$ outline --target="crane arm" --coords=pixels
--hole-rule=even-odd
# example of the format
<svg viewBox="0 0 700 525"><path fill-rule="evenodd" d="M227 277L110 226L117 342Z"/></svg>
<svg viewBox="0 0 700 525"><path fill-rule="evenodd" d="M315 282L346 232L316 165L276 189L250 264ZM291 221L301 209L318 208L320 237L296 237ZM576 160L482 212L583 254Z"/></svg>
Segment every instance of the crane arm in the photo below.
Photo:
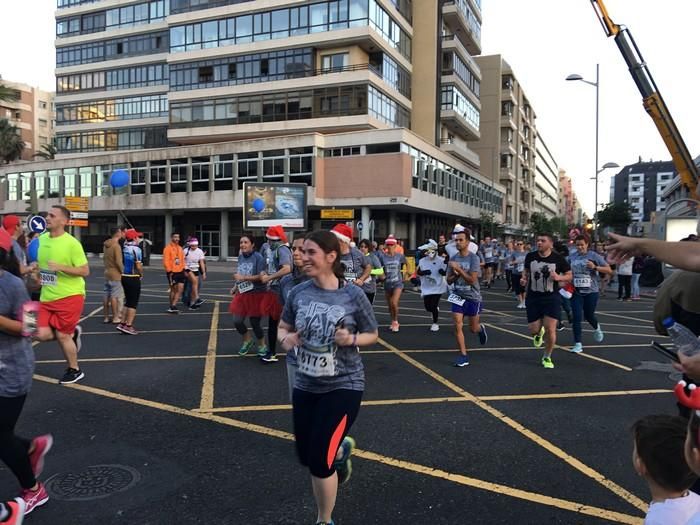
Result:
<svg viewBox="0 0 700 525"><path fill-rule="evenodd" d="M694 194L700 181L700 174L686 145L663 99L631 34L627 28L614 23L610 17L602 0L590 0L607 36L613 36L618 47L626 63L635 83L643 98L644 108L653 120L666 146L670 153L674 164L679 174L681 182Z"/></svg>

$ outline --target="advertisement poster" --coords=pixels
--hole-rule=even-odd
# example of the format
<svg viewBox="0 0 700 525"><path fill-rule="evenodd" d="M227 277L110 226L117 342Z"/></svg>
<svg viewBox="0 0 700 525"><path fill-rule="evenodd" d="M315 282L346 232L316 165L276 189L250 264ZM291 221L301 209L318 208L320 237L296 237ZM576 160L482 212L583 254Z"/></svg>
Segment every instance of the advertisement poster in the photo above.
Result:
<svg viewBox="0 0 700 525"><path fill-rule="evenodd" d="M266 228L275 225L280 225L286 229L307 229L307 185L302 183L245 183L243 188L244 194L243 216L244 229Z"/></svg>

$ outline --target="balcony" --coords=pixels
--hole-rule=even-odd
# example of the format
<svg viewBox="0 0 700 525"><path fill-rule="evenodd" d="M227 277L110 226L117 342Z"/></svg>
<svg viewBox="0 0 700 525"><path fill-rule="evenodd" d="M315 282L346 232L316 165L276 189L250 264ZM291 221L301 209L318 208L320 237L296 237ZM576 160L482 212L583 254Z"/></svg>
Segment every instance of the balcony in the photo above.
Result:
<svg viewBox="0 0 700 525"><path fill-rule="evenodd" d="M478 154L469 149L466 143L454 138L444 138L440 140L440 149L477 168L480 166L480 160Z"/></svg>
<svg viewBox="0 0 700 525"><path fill-rule="evenodd" d="M443 20L451 29L471 55L477 55L481 54L481 24L479 18L475 15L474 11L467 0L446 0L443 5Z"/></svg>
<svg viewBox="0 0 700 525"><path fill-rule="evenodd" d="M517 128L514 118L513 112L509 114L501 114L500 117L500 123L501 127L509 127L514 130L518 129Z"/></svg>

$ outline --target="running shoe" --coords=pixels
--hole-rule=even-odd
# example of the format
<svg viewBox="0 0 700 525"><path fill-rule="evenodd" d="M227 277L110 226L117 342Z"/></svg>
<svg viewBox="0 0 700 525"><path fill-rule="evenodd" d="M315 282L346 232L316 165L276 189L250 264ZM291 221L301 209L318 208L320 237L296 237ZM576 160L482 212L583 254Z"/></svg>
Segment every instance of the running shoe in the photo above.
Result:
<svg viewBox="0 0 700 525"><path fill-rule="evenodd" d="M525 309L526 307L525 303L519 303L517 307L519 309Z"/></svg>
<svg viewBox="0 0 700 525"><path fill-rule="evenodd" d="M393 332L399 332L399 325L398 321L392 321L390 327L390 331Z"/></svg>
<svg viewBox="0 0 700 525"><path fill-rule="evenodd" d="M53 438L51 434L47 434L45 435L37 436L32 441L32 451L29 455L29 457L33 473L36 479L43 473L45 457L52 447L53 443Z"/></svg>
<svg viewBox="0 0 700 525"><path fill-rule="evenodd" d="M77 352L80 352L82 345L81 336L82 332L82 328L80 325L76 325L72 338L76 346Z"/></svg>
<svg viewBox="0 0 700 525"><path fill-rule="evenodd" d="M573 353L579 353L583 352L583 350L582 343L578 342L569 350L569 351Z"/></svg>
<svg viewBox="0 0 700 525"><path fill-rule="evenodd" d="M352 472L352 463L350 457L356 445L355 441L351 436L346 436L341 443L340 448L342 452L340 459L336 459L333 465L338 475L338 484L344 484L350 479Z"/></svg>
<svg viewBox="0 0 700 525"><path fill-rule="evenodd" d="M599 343L603 341L604 337L604 333L603 333L601 324L599 322L598 325L596 329L594 330L593 335L594 340Z"/></svg>
<svg viewBox="0 0 700 525"><path fill-rule="evenodd" d="M196 302L189 305L189 310L197 310L201 307L201 303L199 304L197 304Z"/></svg>
<svg viewBox="0 0 700 525"><path fill-rule="evenodd" d="M542 346L544 338L545 332L545 331L544 327L541 327L540 331L536 334L533 337L533 344L535 348L539 348Z"/></svg>
<svg viewBox="0 0 700 525"><path fill-rule="evenodd" d="M168 308L167 313L174 314L179 314L180 312L178 308L174 305L172 305Z"/></svg>
<svg viewBox="0 0 700 525"><path fill-rule="evenodd" d="M4 525L22 525L26 511L26 502L20 497L18 497L13 500L4 502L6 509L10 512L10 516L0 523Z"/></svg>
<svg viewBox="0 0 700 525"><path fill-rule="evenodd" d="M81 370L72 368L67 368L63 376L59 381L60 384L70 384L75 383L79 381L84 378L84 374Z"/></svg>
<svg viewBox="0 0 700 525"><path fill-rule="evenodd" d="M464 367L469 365L470 364L469 359L467 355L461 355L460 353L460 355L457 359L454 364L457 367Z"/></svg>
<svg viewBox="0 0 700 525"><path fill-rule="evenodd" d="M31 489L23 489L20 494L20 498L24 500L26 506L25 509L25 516L31 513L35 508L43 505L48 502L49 496L44 485L40 482L38 482L38 487L36 491L32 491Z"/></svg>
<svg viewBox="0 0 700 525"><path fill-rule="evenodd" d="M243 356L247 354L254 344L254 341L251 339L248 340L243 342L242 346L241 347L238 352L238 355Z"/></svg>
<svg viewBox="0 0 700 525"><path fill-rule="evenodd" d="M437 323L433 323L430 328L430 331L435 332L439 331L439 325Z"/></svg>
<svg viewBox="0 0 700 525"><path fill-rule="evenodd" d="M268 348L265 344L261 344L263 345L258 346L257 355L261 358L268 354Z"/></svg>
<svg viewBox="0 0 700 525"><path fill-rule="evenodd" d="M199 298L195 301L194 305L197 305L195 306L200 307L205 301L204 299L200 298Z"/></svg>
<svg viewBox="0 0 700 525"><path fill-rule="evenodd" d="M543 357L541 361L542 365L545 369L552 369L554 368L554 364L551 358L552 357Z"/></svg>
<svg viewBox="0 0 700 525"><path fill-rule="evenodd" d="M563 322L559 321L557 325L557 331L563 331L565 328L565 324L564 326Z"/></svg>
<svg viewBox="0 0 700 525"><path fill-rule="evenodd" d="M481 328L479 334L479 340L481 345L485 345L488 341L488 334L485 325L481 324Z"/></svg>
<svg viewBox="0 0 700 525"><path fill-rule="evenodd" d="M115 328L120 331L123 332L124 323L119 323Z"/></svg>
<svg viewBox="0 0 700 525"><path fill-rule="evenodd" d="M261 358L262 361L267 363L278 362L278 358L272 351L268 350Z"/></svg>
<svg viewBox="0 0 700 525"><path fill-rule="evenodd" d="M138 335L139 333L133 326L127 325L122 325L122 327L121 331L126 334L131 335Z"/></svg>

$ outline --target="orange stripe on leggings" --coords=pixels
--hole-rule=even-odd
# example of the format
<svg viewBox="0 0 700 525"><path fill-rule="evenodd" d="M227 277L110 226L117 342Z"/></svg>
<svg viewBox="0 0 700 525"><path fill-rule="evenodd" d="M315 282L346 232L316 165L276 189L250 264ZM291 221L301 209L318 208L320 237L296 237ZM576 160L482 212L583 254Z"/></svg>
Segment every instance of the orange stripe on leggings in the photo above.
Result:
<svg viewBox="0 0 700 525"><path fill-rule="evenodd" d="M331 439L327 453L327 465L330 470L335 460L336 454L346 428L347 422L347 415L345 415L340 422L333 433Z"/></svg>

